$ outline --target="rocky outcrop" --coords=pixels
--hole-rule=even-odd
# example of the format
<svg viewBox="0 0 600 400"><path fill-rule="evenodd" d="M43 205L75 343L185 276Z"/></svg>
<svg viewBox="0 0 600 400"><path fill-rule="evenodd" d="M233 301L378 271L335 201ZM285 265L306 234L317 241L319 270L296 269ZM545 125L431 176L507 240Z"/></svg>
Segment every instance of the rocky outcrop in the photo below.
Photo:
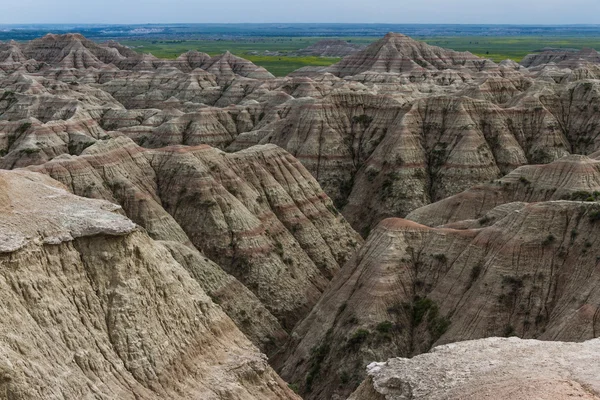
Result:
<svg viewBox="0 0 600 400"><path fill-rule="evenodd" d="M552 49L528 55L522 60L520 64L525 67L534 67L546 64L554 63L563 66L572 66L578 63L600 63L600 53L593 49L589 48L586 48L581 50L572 50Z"/></svg>
<svg viewBox="0 0 600 400"><path fill-rule="evenodd" d="M115 212L116 206L104 201L84 199L70 194L57 182L43 175L24 171L0 172L0 260L2 280L0 368L2 376L0 387L4 397L36 399L61 398L116 397L126 399L192 398L219 399L225 397L235 399L293 399L297 398L271 369L263 357L163 245L154 241L129 220Z"/></svg>
<svg viewBox="0 0 600 400"><path fill-rule="evenodd" d="M401 73L414 71L437 70L452 68L464 68L478 71L495 66L492 61L479 58L468 52L457 52L428 45L423 42L418 42L404 35L396 33L389 33L383 38L362 51L349 56L335 65L328 67L326 71L342 77L368 72L383 73Z"/></svg>
<svg viewBox="0 0 600 400"><path fill-rule="evenodd" d="M392 355L411 356L428 351L432 345L495 336L517 336L547 340L578 341L596 338L599 327L596 287L598 283L596 243L600 210L596 203L557 201L530 204L520 203L503 211L494 224L484 228L470 229L429 228L407 220L387 219L379 224L355 258L342 269L312 311L293 332L289 350L275 363L284 378L299 385L307 399L328 399L335 395L348 395L363 378L365 365L374 361L384 361Z"/></svg>
<svg viewBox="0 0 600 400"><path fill-rule="evenodd" d="M473 400L478 399L507 399L524 400L533 398L547 400L573 397L592 400L600 398L600 387L598 383L595 359L600 356L600 341L596 339L582 343L542 342L528 340L491 338L436 347L432 352L409 359L398 358L382 363L373 363L368 366L368 378L348 400L453 399Z"/></svg>
<svg viewBox="0 0 600 400"><path fill-rule="evenodd" d="M255 309L263 317L247 318L248 332L264 332L258 339L264 350L273 349L281 334L279 324L289 330L309 311L329 282L362 241L340 215L314 179L302 165L289 154L273 145L255 147L231 155L208 146L188 147L181 146L154 150L142 149L124 136L87 148L81 157L60 157L33 170L45 173L65 184L74 193L82 196L105 199L122 205L127 215L145 228L156 239L192 244L247 287L266 309Z"/></svg>
<svg viewBox="0 0 600 400"><path fill-rule="evenodd" d="M529 165L518 168L504 177L493 182L475 186L461 193L412 211L406 218L428 226L435 226L469 220L478 220L480 226L486 225L493 221L494 216L487 214L500 205L516 202L524 202L528 203L562 199L584 201L596 201L600 196L600 161L586 156L569 155L547 165Z"/></svg>

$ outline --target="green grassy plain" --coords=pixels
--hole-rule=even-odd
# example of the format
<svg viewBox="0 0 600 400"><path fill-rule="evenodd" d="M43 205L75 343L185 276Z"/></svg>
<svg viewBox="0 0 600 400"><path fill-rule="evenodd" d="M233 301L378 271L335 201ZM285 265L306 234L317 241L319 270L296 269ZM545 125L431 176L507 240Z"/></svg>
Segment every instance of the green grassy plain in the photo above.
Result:
<svg viewBox="0 0 600 400"><path fill-rule="evenodd" d="M297 69L306 66L328 66L340 60L336 58L277 56L269 56L262 54L266 51L276 51L281 53L292 52L302 49L320 40L327 39L322 37L256 37L231 40L226 39L188 40L124 40L120 42L131 47L138 52L151 53L160 58L172 59L189 50L196 50L213 55L221 54L228 51L238 56L243 57L265 68L277 76L284 76ZM450 37L414 37L430 44L460 51L469 51L479 56L489 58L495 61L500 61L506 59L512 59L518 62L526 55L548 47L580 49L586 47L600 49L600 37L591 37L581 36L573 37L495 36L466 36ZM379 39L372 37L337 38L358 43L369 44Z"/></svg>
<svg viewBox="0 0 600 400"><path fill-rule="evenodd" d="M495 61L501 61L505 59L511 59L515 61L520 62L524 56L535 52L547 47L562 48L572 48L579 49L589 47L600 50L600 37L536 37L532 36L510 37L448 37L416 38L422 40L432 45L453 49L459 51L469 51L479 56L489 58Z"/></svg>

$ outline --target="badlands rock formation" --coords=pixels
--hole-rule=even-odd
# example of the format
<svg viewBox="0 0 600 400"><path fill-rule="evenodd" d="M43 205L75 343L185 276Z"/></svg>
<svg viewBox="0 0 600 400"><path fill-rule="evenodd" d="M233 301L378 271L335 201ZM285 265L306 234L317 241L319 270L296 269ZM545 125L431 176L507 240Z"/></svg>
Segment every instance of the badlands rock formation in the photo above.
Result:
<svg viewBox="0 0 600 400"><path fill-rule="evenodd" d="M98 143L86 149L80 157L63 156L31 169L52 176L78 195L104 199L122 205L125 213L156 239L180 243L171 250L192 264L199 255L187 255L186 245L196 248L223 268L216 288L203 287L210 293L215 293L216 300L225 302L224 307L250 337L265 350L272 349L285 334L281 328L289 330L312 308L329 281L352 254L362 240L350 227L312 177L300 163L283 150L272 145L258 146L233 154L228 154L206 145L145 150L124 136ZM257 303L261 306L249 307Z"/></svg>
<svg viewBox="0 0 600 400"><path fill-rule="evenodd" d="M549 164L541 165L529 165L518 168L502 178L482 185L475 186L463 192L427 206L419 208L408 214L406 218L428 226L436 226L470 220L477 220L480 226L486 225L494 220L494 215L487 214L500 205L516 202L536 202L561 199L585 201L595 201L600 199L600 160L579 155L569 155Z"/></svg>
<svg viewBox="0 0 600 400"><path fill-rule="evenodd" d="M577 66L539 65L530 70L510 62L496 63L469 54L450 51L419 42L399 34L392 34L330 67L300 71L285 78L274 78L263 69L230 54L214 57L188 51L176 60L161 60L149 55L140 55L113 42L98 45L78 35L51 35L26 43L1 43L0 130L1 167L8 168L40 164L62 154L80 154L84 148L119 131L146 148L206 144L233 152L258 144L273 143L285 148L307 167L352 225L364 235L383 218L406 216L410 211L503 175L520 166L532 163L547 163L569 154L590 154L597 150L600 131L598 87L600 68L589 61L577 61Z"/></svg>
<svg viewBox="0 0 600 400"><path fill-rule="evenodd" d="M213 57L192 50L171 61L140 54L114 42L97 44L79 35L50 35L25 43L0 43L0 168L17 170L0 173L0 269L6 288L0 330L4 363L0 392L11 398L296 398L258 350L268 353L272 367L307 399L341 399L351 395L366 376L366 364L425 353L436 345L497 335L579 342L597 337L600 329L598 257L600 180L600 66L593 50L565 56L543 53L526 58L521 65L508 61L497 64L473 55L430 46L398 34L392 34L327 68L304 68L280 79L262 68L229 53ZM570 386L559 366L527 387L510 355L540 347L509 340L497 365L512 371L497 388L526 398L539 383L560 381L547 396L568 393L595 396L586 382ZM411 379L377 365L353 398L380 398L414 386ZM493 391L484 372L463 383L463 393L478 397L477 389ZM456 395L445 386L435 389L437 397ZM561 367L574 372L581 361Z"/></svg>
<svg viewBox="0 0 600 400"><path fill-rule="evenodd" d="M558 64L564 66L574 65L578 63L584 63L588 62L595 63L600 63L600 53L593 49L589 48L586 48L579 51L573 50L564 50L556 49L548 50L535 54L531 54L527 56L522 60L521 64L526 67L532 67L552 63Z"/></svg>
<svg viewBox="0 0 600 400"><path fill-rule="evenodd" d="M600 206L592 202L552 201L528 204L512 203L498 207L494 223L484 228L478 225L469 229L431 228L403 219L387 219L379 224L355 258L342 269L312 311L293 332L288 352L275 362L285 380L298 383L310 399L326 399L349 394L364 377L364 367L372 361L385 361L390 354L407 357L428 351L432 345L495 336L517 336L546 340L581 341L597 337L600 326L598 254L597 249L600 236Z"/></svg>
<svg viewBox="0 0 600 400"><path fill-rule="evenodd" d="M374 363L368 366L368 378L348 400L401 400L405 399L450 400L508 399L521 400L535 399L548 400L574 398L593 400L600 398L600 387L597 377L598 373L596 360L600 355L600 340L593 340L582 343L544 342L529 340L492 338L436 347L432 352L409 359L392 359L384 363Z"/></svg>
<svg viewBox="0 0 600 400"><path fill-rule="evenodd" d="M70 398L171 399L292 399L297 398L271 369L265 359L164 246L153 240L131 221L115 212L119 207L105 201L84 199L70 194L57 182L43 175L26 171L10 172L0 172L0 259L2 288L0 366L2 377L0 389L3 398L26 399Z"/></svg>

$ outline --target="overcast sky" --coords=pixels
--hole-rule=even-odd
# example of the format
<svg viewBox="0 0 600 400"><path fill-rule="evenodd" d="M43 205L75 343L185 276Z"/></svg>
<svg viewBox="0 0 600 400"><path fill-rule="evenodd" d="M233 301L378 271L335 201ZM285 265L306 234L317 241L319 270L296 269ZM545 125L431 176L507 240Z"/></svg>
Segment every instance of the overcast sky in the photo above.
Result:
<svg viewBox="0 0 600 400"><path fill-rule="evenodd" d="M522 24L600 24L600 0L378 0L264 0L258 1L244 0L77 0L2 0L0 15L0 23L167 23L180 22L185 23L222 22L271 22L408 23Z"/></svg>

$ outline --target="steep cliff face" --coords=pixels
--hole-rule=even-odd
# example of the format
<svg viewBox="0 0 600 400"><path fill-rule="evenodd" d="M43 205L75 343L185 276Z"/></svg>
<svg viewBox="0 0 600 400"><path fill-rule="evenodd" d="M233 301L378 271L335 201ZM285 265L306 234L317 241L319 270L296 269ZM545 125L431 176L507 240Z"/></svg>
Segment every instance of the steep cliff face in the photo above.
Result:
<svg viewBox="0 0 600 400"><path fill-rule="evenodd" d="M563 398L599 399L600 395L595 360L599 355L600 340L593 340L581 343L543 342L528 340L492 338L437 347L432 352L409 359L391 359L384 363L372 363L368 368L369 377L349 399L353 400L440 399L506 399L525 400L533 398L544 400Z"/></svg>
<svg viewBox="0 0 600 400"><path fill-rule="evenodd" d="M179 242L184 245L192 244L247 287L266 308L264 317L246 318L249 331L262 330L261 344L266 345L281 335L279 324L289 330L300 319L309 312L330 280L362 241L338 212L314 179L302 165L289 154L273 145L259 146L233 154L228 154L208 146L167 148L154 150L143 149L124 136L89 147L81 157L61 157L32 169L49 175L63 183L78 195L109 200L122 205L127 215L145 228L156 239ZM272 323L266 333L262 323L266 319Z"/></svg>
<svg viewBox="0 0 600 400"><path fill-rule="evenodd" d="M308 399L327 399L334 395L347 395L362 379L365 365L373 361L383 361L392 354L410 356L428 351L431 345L494 336L510 335L547 340L579 341L594 338L600 326L596 286L598 282L596 243L598 236L598 206L594 203L560 201L529 204L517 203L491 226L479 229L432 229L407 220L389 219L379 224L356 257L343 268L310 314L295 330L289 352L276 363L285 379L300 384Z"/></svg>
<svg viewBox="0 0 600 400"><path fill-rule="evenodd" d="M61 398L102 398L145 399L173 398L292 399L297 398L270 368L262 356L163 245L154 241L128 219L114 212L116 206L104 201L84 199L70 194L55 181L43 175L24 171L0 172L0 260L3 290L0 311L3 323L0 328L2 360L0 389L5 397L36 399Z"/></svg>

